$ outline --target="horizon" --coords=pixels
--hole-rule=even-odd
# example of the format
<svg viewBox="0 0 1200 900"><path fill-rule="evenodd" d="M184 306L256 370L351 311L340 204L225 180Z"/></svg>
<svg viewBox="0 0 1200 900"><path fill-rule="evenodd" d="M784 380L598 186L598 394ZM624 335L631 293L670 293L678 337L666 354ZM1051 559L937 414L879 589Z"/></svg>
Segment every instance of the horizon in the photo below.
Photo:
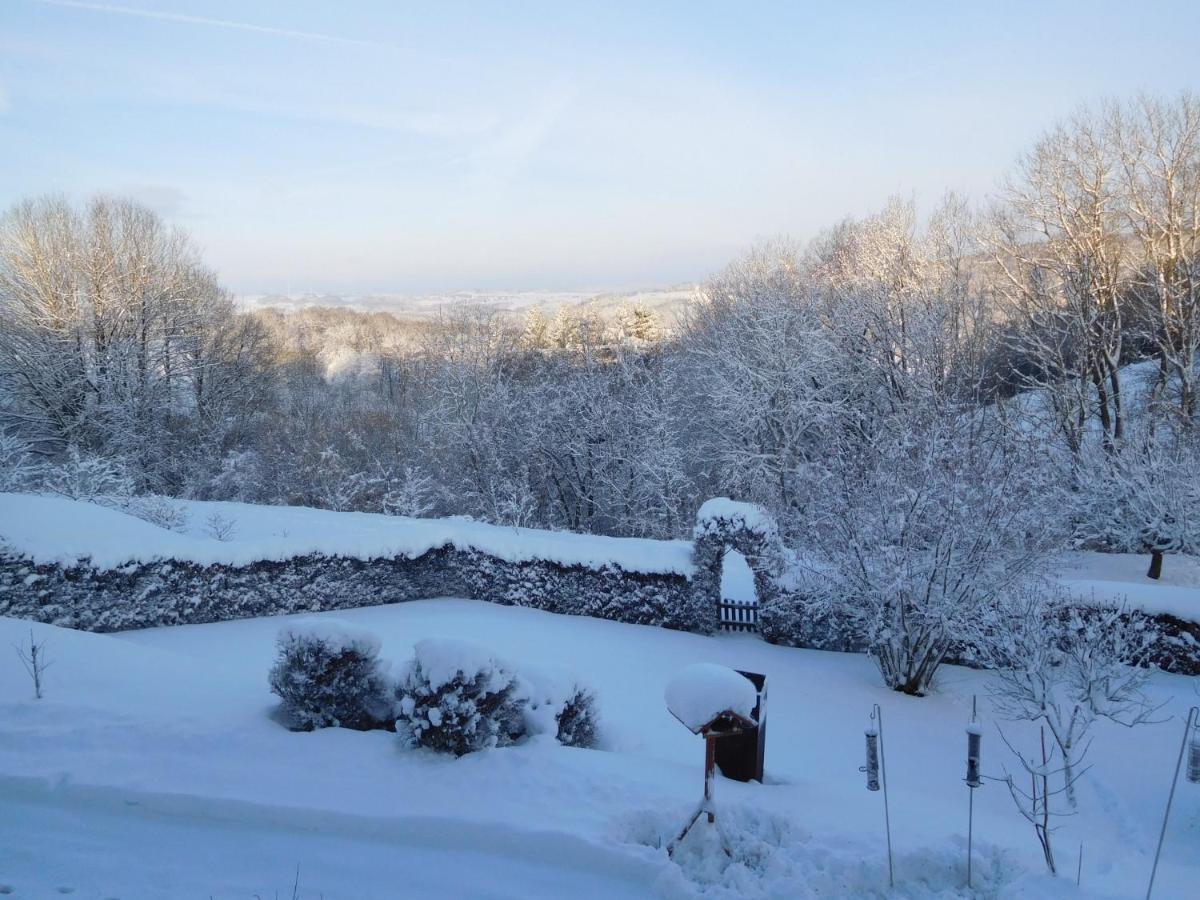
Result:
<svg viewBox="0 0 1200 900"><path fill-rule="evenodd" d="M376 1L337 11L319 3L96 3L73 0L12 0L0 10L0 204L53 191L79 199L98 192L132 196L188 230L224 285L235 294L429 295L462 292L611 292L696 284L760 239L782 234L804 242L845 217L869 214L893 195L913 196L924 210L950 189L979 203L1037 136L1080 105L1141 90L1171 96L1200 84L1189 45L1200 15L1192 3L1163 2L1152 16L1114 4L1093 5L1082 22L1071 9L1023 4L997 11L937 4L913 11L875 3L856 11L766 6L747 12L715 5L620 6L601 17L563 8L397 10ZM1096 42L1120 40L1122 66L1094 66Z"/></svg>

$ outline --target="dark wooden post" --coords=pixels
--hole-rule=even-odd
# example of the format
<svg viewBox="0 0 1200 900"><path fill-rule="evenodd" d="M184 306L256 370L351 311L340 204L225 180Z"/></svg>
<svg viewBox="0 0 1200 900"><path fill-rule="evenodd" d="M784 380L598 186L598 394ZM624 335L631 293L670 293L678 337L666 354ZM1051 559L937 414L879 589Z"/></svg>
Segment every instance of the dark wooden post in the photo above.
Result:
<svg viewBox="0 0 1200 900"><path fill-rule="evenodd" d="M710 734L706 738L705 775L704 786L704 804L707 814L707 819L710 824L715 822L715 810L712 798L715 773L716 745L717 736Z"/></svg>

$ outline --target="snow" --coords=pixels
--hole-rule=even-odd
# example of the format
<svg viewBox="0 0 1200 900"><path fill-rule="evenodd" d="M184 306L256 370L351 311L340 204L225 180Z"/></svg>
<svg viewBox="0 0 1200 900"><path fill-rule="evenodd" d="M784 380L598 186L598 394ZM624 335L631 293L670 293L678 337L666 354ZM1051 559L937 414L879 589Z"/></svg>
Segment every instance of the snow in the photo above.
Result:
<svg viewBox="0 0 1200 900"><path fill-rule="evenodd" d="M698 511L695 532L697 536L703 534L716 520L727 520L740 525L750 531L762 534L772 534L775 529L774 521L764 509L756 504L733 500L724 496L710 499L703 503Z"/></svg>
<svg viewBox="0 0 1200 900"><path fill-rule="evenodd" d="M290 896L298 861L302 900L366 900L399 896L761 898L776 897L963 898L966 803L963 730L978 694L986 775L1000 776L1006 756L986 692L988 673L946 666L931 697L913 698L887 691L865 656L783 648L743 634L711 637L469 601L441 599L291 618L268 618L100 635L0 618L0 649L27 639L31 628L51 657L46 697L38 702L15 654L0 654L0 881L18 897L138 898ZM395 734L334 729L294 734L276 720L266 678L280 625L311 618L340 620L379 636L383 658L399 663L413 656L415 643L444 635L482 643L524 672L563 672L595 691L602 716L602 750L561 747L550 734L456 759L401 747ZM1130 729L1099 722L1080 789L1080 814L1060 820L1055 849L1069 877L1047 878L1031 828L1015 813L1005 788L988 782L974 796L976 896L1003 898L1128 898L1144 892L1187 709L1196 702L1195 679L1154 673L1148 691L1163 707L1153 724ZM702 749L662 703L666 686L681 669L700 661L767 674L771 689L765 784L716 781L715 806L733 857L726 857L703 822L670 859L664 849L694 810L702 789ZM1200 875L1200 788L1180 779L1154 896L1189 898ZM897 887L888 892L882 798L864 788L862 729L874 702L883 709ZM1003 722L1009 740L1030 749L1037 730ZM1082 890L1074 888L1075 855L1083 844Z"/></svg>
<svg viewBox="0 0 1200 900"><path fill-rule="evenodd" d="M749 719L756 703L757 693L752 683L732 668L710 663L697 663L682 669L668 684L664 693L667 707L687 728L696 733L722 713L730 712Z"/></svg>
<svg viewBox="0 0 1200 900"><path fill-rule="evenodd" d="M1150 614L1169 614L1181 619L1200 622L1200 558L1181 554L1169 554L1164 559L1162 577L1157 581L1146 576L1150 558L1148 554L1129 554L1086 552L1073 552L1064 555L1055 563L1054 572L1058 580L1073 594L1086 601L1129 606L1141 609Z"/></svg>
<svg viewBox="0 0 1200 900"><path fill-rule="evenodd" d="M330 652L337 654L350 650L356 651L363 655L373 655L378 653L381 645L376 635L342 620L325 617L312 617L290 621L279 631L278 640L282 642L297 638L310 638L318 640L328 648Z"/></svg>
<svg viewBox="0 0 1200 900"><path fill-rule="evenodd" d="M38 563L72 565L89 559L92 566L106 571L126 564L173 560L202 564L246 565L263 560L281 560L312 554L363 559L421 556L431 549L450 546L464 551L473 549L510 562L542 560L597 569L612 565L631 572L691 574L691 542L599 537L574 533L494 526L463 519L414 519L388 515L224 502L170 501L187 511L187 525L182 533L164 529L125 513L101 505L47 495L0 493L0 543ZM233 524L232 538L224 541L210 535L213 516Z"/></svg>
<svg viewBox="0 0 1200 900"><path fill-rule="evenodd" d="M744 556L735 550L728 550L722 559L721 590L722 600L740 603L755 603L757 596L753 573Z"/></svg>
<svg viewBox="0 0 1200 900"><path fill-rule="evenodd" d="M432 638L418 641L415 647L415 658L431 688L435 691L454 680L460 674L466 678L472 678L480 673L489 672L499 665L491 650L479 642L458 638Z"/></svg>

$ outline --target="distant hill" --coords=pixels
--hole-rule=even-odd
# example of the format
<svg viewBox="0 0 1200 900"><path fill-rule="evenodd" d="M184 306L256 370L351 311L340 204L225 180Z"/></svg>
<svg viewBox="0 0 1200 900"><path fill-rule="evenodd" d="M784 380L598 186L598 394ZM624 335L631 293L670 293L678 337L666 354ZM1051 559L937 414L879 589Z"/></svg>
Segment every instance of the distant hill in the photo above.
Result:
<svg viewBox="0 0 1200 900"><path fill-rule="evenodd" d="M480 306L518 314L535 307L551 310L561 306L578 306L601 318L609 318L624 305L636 305L650 309L669 322L695 292L694 285L681 285L672 287L630 291L490 291L476 290L429 294L397 294L385 293L353 295L310 293L241 295L235 299L241 308L294 310L312 307L348 308L368 312L387 312L401 318L431 319L446 308L463 305Z"/></svg>

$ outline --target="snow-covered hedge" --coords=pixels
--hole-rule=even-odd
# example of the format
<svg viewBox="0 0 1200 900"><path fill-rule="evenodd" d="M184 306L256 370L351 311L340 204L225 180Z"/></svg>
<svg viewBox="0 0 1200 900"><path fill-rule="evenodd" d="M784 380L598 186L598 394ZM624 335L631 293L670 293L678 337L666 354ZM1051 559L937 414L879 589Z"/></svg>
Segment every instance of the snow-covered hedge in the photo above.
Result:
<svg viewBox="0 0 1200 900"><path fill-rule="evenodd" d="M36 564L24 558L0 552L0 614L80 629L103 632L169 625L204 623L249 617L351 608L417 599L453 596L685 630L707 632L713 628L712 613L696 602L687 576L671 573L628 572L615 567L562 566L548 561L509 562L480 553L438 548L417 557L359 559L313 555L233 566L170 562L139 563L104 570L87 565Z"/></svg>
<svg viewBox="0 0 1200 900"><path fill-rule="evenodd" d="M269 675L272 692L278 695L293 727L305 731L327 727L344 727L359 730L386 727L390 722L389 684L378 656L380 643L374 635L335 620L323 619L294 621L280 631L277 641L279 656Z"/></svg>
<svg viewBox="0 0 1200 900"><path fill-rule="evenodd" d="M398 680L396 687L397 733L408 743L459 756L483 749L511 744L525 734L524 700L518 691L518 678L486 648L473 642L457 639L430 639L417 642L415 657Z"/></svg>

